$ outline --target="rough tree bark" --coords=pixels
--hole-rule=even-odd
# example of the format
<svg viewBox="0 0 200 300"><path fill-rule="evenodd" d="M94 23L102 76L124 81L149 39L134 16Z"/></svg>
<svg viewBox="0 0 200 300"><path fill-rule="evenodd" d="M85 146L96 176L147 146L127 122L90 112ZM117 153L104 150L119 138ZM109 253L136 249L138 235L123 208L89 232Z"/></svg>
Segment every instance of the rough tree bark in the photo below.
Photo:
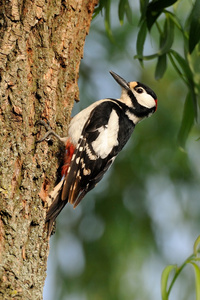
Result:
<svg viewBox="0 0 200 300"><path fill-rule="evenodd" d="M39 128L36 128L35 123L42 118L47 118L57 133L66 132L74 100L79 98L77 84L80 61L83 55L83 49L85 38L88 32L94 7L98 0L12 0L8 1L2 0L0 4L0 126L1 133L0 154L0 254L0 299L42 299L42 293L46 272L46 265L48 253L48 240L44 223L46 210L45 205L45 197L55 183L55 175L60 162L59 155L59 146L58 141L49 146L45 143L36 144Z"/></svg>

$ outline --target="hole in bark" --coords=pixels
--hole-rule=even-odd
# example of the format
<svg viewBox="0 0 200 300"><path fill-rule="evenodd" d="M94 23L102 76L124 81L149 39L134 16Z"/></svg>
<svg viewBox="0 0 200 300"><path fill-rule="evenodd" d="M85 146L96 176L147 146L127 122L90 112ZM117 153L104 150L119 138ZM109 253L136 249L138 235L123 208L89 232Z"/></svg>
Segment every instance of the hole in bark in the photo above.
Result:
<svg viewBox="0 0 200 300"><path fill-rule="evenodd" d="M9 105L12 105L12 103L9 95L8 98Z"/></svg>
<svg viewBox="0 0 200 300"><path fill-rule="evenodd" d="M47 141L48 145L51 146L53 145L53 139L52 141L51 139Z"/></svg>
<svg viewBox="0 0 200 300"><path fill-rule="evenodd" d="M40 101L42 98L42 97L37 91L35 94L36 99L40 102Z"/></svg>
<svg viewBox="0 0 200 300"><path fill-rule="evenodd" d="M39 224L36 220L32 220L30 224L30 226L34 226L33 227L40 225Z"/></svg>

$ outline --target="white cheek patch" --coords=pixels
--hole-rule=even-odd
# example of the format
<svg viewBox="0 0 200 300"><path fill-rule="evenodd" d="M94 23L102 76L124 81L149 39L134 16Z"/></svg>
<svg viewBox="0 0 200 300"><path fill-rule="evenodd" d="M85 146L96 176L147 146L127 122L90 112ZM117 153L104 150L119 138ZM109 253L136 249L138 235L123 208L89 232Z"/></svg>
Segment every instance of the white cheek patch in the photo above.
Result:
<svg viewBox="0 0 200 300"><path fill-rule="evenodd" d="M133 91L134 94L139 104L143 106L148 108L152 108L155 107L156 104L154 98L150 95L144 92L141 94L139 94L135 91Z"/></svg>

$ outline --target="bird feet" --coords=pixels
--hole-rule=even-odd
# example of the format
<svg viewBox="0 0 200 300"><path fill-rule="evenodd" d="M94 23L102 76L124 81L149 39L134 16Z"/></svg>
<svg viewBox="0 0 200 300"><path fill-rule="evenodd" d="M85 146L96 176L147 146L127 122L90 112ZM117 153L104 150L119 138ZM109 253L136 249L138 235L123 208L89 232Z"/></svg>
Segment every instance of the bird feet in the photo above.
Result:
<svg viewBox="0 0 200 300"><path fill-rule="evenodd" d="M50 136L54 136L59 140L64 143L67 141L67 137L61 137L53 131L50 125L48 120L47 119L47 124L44 120L40 120L36 122L36 125L40 125L44 126L47 131L45 135L41 139L36 142L39 143L44 141L44 140L48 142L50 140Z"/></svg>

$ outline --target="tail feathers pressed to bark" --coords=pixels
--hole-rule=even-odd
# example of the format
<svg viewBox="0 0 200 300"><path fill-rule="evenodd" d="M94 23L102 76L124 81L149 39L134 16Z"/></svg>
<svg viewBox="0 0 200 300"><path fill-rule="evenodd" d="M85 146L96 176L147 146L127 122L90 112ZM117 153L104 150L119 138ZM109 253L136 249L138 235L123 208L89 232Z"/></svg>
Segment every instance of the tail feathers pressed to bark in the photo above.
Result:
<svg viewBox="0 0 200 300"><path fill-rule="evenodd" d="M50 236L51 234L53 225L56 218L61 211L64 207L68 201L68 200L63 201L61 198L63 184L63 180L61 180L61 181L53 190L49 195L47 199L47 201L50 205L46 215L46 221L44 222L48 223L48 235Z"/></svg>

